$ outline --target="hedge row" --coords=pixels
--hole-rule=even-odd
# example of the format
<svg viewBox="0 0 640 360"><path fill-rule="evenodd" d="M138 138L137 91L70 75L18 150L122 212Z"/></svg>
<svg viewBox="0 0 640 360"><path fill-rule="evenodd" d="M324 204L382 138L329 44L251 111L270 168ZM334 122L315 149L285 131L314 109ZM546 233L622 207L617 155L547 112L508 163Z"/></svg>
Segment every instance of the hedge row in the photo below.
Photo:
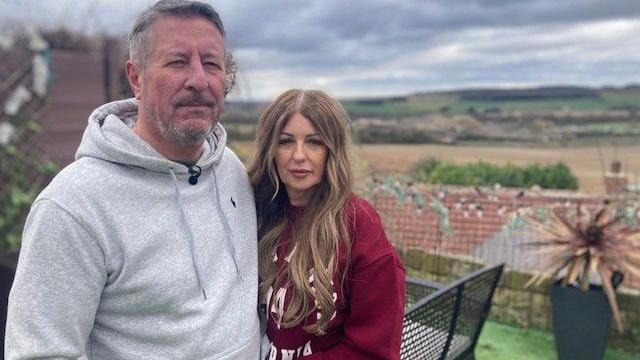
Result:
<svg viewBox="0 0 640 360"><path fill-rule="evenodd" d="M525 167L521 167L510 164L499 166L482 161L461 165L430 158L420 162L412 169L412 173L416 180L433 184L443 184L475 186L491 186L495 184L510 187L530 187L536 185L548 189L578 189L578 180L564 163L558 163L549 165L533 164Z"/></svg>

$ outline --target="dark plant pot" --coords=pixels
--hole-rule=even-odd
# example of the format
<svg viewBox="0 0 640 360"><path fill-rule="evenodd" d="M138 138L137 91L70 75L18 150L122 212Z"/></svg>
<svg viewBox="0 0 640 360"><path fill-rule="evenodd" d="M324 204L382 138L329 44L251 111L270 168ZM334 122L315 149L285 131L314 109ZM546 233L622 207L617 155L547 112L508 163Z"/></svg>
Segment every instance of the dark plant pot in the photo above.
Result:
<svg viewBox="0 0 640 360"><path fill-rule="evenodd" d="M0 354L4 354L4 340L7 311L7 305L9 292L14 278L18 257L18 252L8 252L0 249L0 336L1 334L0 343Z"/></svg>
<svg viewBox="0 0 640 360"><path fill-rule="evenodd" d="M612 313L607 297L601 286L591 285L588 291L571 286L564 287L556 282L551 289L551 296L553 307L553 325L557 351L560 360L601 360L604 354L610 330Z"/></svg>

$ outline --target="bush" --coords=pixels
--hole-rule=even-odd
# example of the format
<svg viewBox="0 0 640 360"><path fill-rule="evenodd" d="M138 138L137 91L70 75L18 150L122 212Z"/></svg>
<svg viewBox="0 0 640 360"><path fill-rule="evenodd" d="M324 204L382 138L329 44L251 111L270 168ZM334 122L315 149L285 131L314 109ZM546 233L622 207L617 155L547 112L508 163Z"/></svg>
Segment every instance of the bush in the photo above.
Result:
<svg viewBox="0 0 640 360"><path fill-rule="evenodd" d="M481 161L464 165L460 165L431 158L427 158L415 165L412 169L412 176L418 181L427 183L476 186L490 186L497 183L509 187L530 187L536 185L548 189L578 189L578 181L565 164L559 163L548 165L533 164L525 167L519 167L512 164L501 166Z"/></svg>
<svg viewBox="0 0 640 360"><path fill-rule="evenodd" d="M40 140L41 127L33 120L29 119L23 119L12 123L17 127L14 143L0 144L0 181L3 185L0 189L0 250L16 251L20 248L22 228L32 203L40 192L58 170L57 165L52 162L44 160L40 154L34 150L32 143Z"/></svg>

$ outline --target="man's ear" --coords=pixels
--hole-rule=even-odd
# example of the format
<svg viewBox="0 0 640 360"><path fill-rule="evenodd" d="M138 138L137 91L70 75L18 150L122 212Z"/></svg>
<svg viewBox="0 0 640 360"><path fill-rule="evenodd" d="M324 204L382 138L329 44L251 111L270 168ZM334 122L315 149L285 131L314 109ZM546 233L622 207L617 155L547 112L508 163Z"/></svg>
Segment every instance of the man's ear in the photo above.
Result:
<svg viewBox="0 0 640 360"><path fill-rule="evenodd" d="M136 99L140 100L141 95L142 83L142 76L141 71L131 60L127 60L125 67L126 75L130 85L132 91Z"/></svg>

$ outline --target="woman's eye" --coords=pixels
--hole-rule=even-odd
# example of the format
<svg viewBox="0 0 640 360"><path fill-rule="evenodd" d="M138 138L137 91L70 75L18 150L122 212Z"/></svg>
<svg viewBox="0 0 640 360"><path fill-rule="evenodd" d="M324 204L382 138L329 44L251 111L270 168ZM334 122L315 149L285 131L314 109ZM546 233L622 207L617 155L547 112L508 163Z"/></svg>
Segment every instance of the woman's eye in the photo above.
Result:
<svg viewBox="0 0 640 360"><path fill-rule="evenodd" d="M316 146L320 146L324 145L323 141L319 139L309 139L308 142L309 143L312 145Z"/></svg>
<svg viewBox="0 0 640 360"><path fill-rule="evenodd" d="M288 138L284 138L279 140L278 144L283 145L291 144L293 141L293 140Z"/></svg>

